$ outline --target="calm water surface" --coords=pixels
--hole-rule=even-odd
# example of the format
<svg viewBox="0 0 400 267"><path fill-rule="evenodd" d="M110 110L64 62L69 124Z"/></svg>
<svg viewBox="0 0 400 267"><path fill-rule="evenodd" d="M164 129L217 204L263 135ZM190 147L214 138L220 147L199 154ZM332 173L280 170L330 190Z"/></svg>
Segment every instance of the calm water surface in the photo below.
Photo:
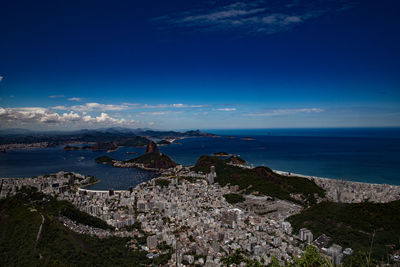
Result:
<svg viewBox="0 0 400 267"><path fill-rule="evenodd" d="M318 131L314 129L307 134L306 130L288 132L266 131L257 130L244 132L239 130L234 130L216 133L230 135L217 138L190 138L176 141L179 143L168 146L160 147L160 151L167 154L178 163L185 165L193 165L201 155L222 151L237 154L246 160L251 164L268 166L273 169L316 176L374 183L383 183L400 185L400 130L396 129L392 130L385 129L380 131L374 130L357 132L353 130L345 131ZM129 151L136 151L139 155L145 152L143 148L123 148L111 153L86 151L62 151L62 147L52 148L10 151L5 154L0 154L0 177L29 177L61 171L71 171L91 175L101 179L100 183L91 186L90 189L125 189L157 176L156 173L135 169L114 168L107 165L95 164L94 159L102 155L108 155L119 160L129 159L138 156L125 153ZM242 137L250 137L254 140L243 140Z"/></svg>

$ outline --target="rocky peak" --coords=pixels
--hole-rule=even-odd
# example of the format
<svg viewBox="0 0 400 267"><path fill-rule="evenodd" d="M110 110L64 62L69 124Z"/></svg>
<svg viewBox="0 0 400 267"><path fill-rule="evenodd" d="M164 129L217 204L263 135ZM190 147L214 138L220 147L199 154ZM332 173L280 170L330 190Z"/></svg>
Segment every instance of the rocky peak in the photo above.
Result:
<svg viewBox="0 0 400 267"><path fill-rule="evenodd" d="M159 153L159 151L157 145L157 144L152 141L150 141L147 146L146 150L146 154L153 153Z"/></svg>

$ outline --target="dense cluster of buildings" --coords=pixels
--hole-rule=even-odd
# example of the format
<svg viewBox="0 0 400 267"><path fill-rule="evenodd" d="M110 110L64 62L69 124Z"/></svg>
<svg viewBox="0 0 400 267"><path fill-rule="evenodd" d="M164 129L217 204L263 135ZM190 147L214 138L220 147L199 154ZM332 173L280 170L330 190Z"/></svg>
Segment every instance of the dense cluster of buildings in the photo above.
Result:
<svg viewBox="0 0 400 267"><path fill-rule="evenodd" d="M251 258L267 263L271 262L271 257L275 256L282 261L290 260L293 255L302 255L301 243L298 238L292 235L290 223L282 221L276 221L252 214L237 208L226 202L224 195L231 192L228 186L222 187L216 184L210 184L204 179L191 182L182 179L174 178L167 187L156 186L155 180L142 184L136 188L138 214L137 219L141 224L143 230L149 234L148 241L148 249L155 249L157 243L164 242L176 248L177 252L171 260L180 262L184 260L192 264L196 254L197 264L201 264L200 258L209 266L219 266L222 257L226 256L239 249L249 253Z"/></svg>
<svg viewBox="0 0 400 267"><path fill-rule="evenodd" d="M24 149L41 148L45 148L49 146L48 142L38 142L36 143L19 143L5 144L1 144L0 146L0 150L2 151L20 149Z"/></svg>
<svg viewBox="0 0 400 267"><path fill-rule="evenodd" d="M63 224L63 225L71 230L80 234L84 234L94 236L96 236L100 238L105 238L113 236L124 237L134 237L136 233L135 232L122 230L123 231L115 231L102 229L78 223L69 219L69 218L60 215L59 219Z"/></svg>
<svg viewBox="0 0 400 267"><path fill-rule="evenodd" d="M70 202L80 210L101 219L105 221L110 225L119 228L131 225L135 222L135 215L134 211L135 201L135 195L132 188L127 191L115 191L111 189L107 191L98 191L82 189L81 187L97 181L97 180L90 176L86 176L76 173L62 171L55 174L40 176L33 178L4 178L0 179L0 198L4 198L9 195L13 195L24 186L34 187L40 192L54 196L59 200L65 200Z"/></svg>
<svg viewBox="0 0 400 267"><path fill-rule="evenodd" d="M323 178L313 178L312 180L320 187L326 190L327 197L331 200L336 202L351 203L358 203L366 201L381 203L391 202L400 199L400 186L391 185L383 184L375 184L363 183L340 180L329 179Z"/></svg>
<svg viewBox="0 0 400 267"><path fill-rule="evenodd" d="M279 171L274 171L282 175L303 177L313 181L320 187L326 191L326 197L330 200L335 202L352 203L358 203L366 201L381 203L386 203L400 199L400 186L384 184L376 184L356 182L310 176Z"/></svg>
<svg viewBox="0 0 400 267"><path fill-rule="evenodd" d="M70 195L69 189L78 186L83 186L97 181L94 177L82 175L77 173L67 172L62 171L55 174L44 175L36 177L30 178L0 178L0 199L8 196L6 195L13 195L20 189L24 186L36 188L39 192L55 196L60 194L63 195Z"/></svg>
<svg viewBox="0 0 400 267"><path fill-rule="evenodd" d="M195 173L187 168L179 165L163 172L161 177L153 179L129 190L119 191L110 190L104 191L87 190L81 187L96 181L93 177L72 173L60 172L56 174L23 179L13 178L0 178L0 199L14 194L23 186L35 187L38 191L55 196L60 200L67 200L80 210L102 219L110 225L116 227L115 231L100 229L77 223L65 217L58 218L64 225L75 232L97 236L101 238L112 236L132 237L133 240L145 232L147 244L134 244L149 252L150 257L156 257L162 252L159 248L160 244L166 244L175 249L169 263L184 263L211 266L220 266L222 258L238 250L245 251L250 258L268 264L273 256L283 263L302 255L307 244L314 244L336 264L341 263L343 256L353 253L350 248L343 249L337 244L328 247L330 238L323 234L315 239L311 231L304 228L297 233L293 233L292 225L285 220L288 216L300 212L301 207L295 204L278 200L273 201L266 196L245 196L245 203L233 205L226 201L224 195L237 192L237 188L229 185L222 187L214 182L216 175L214 167L209 174ZM399 187L373 185L314 178L310 178L327 191L328 198L338 201L355 202L364 199L380 202L394 200ZM140 223L140 230L127 231L125 227ZM342 195L347 192L355 193L351 200ZM340 185L340 196L334 191ZM271 202L273 206L265 206L265 202ZM366 197L369 193L374 191L374 196ZM156 180L164 180L168 183L160 183ZM267 211L277 209L275 214Z"/></svg>

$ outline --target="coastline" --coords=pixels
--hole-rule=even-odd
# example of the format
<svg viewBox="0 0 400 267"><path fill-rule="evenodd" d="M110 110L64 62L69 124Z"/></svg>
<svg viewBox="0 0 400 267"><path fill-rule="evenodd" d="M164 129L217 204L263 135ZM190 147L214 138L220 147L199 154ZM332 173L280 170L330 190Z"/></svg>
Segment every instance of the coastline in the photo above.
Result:
<svg viewBox="0 0 400 267"><path fill-rule="evenodd" d="M400 185L396 185L384 183L376 183L364 182L348 180L344 179L340 179L325 177L315 176L303 174L296 173L292 172L277 170L272 170L276 173L282 175L292 177L290 176L295 176L305 178L312 180L313 179L317 179L330 180L337 181L348 182L356 184L366 184L376 186L374 185L378 186L382 185L389 186L400 187Z"/></svg>
<svg viewBox="0 0 400 267"><path fill-rule="evenodd" d="M97 178L96 179L98 180L92 183L87 184L80 186L77 187L78 190L82 189L84 190L88 190L90 189L86 189L84 188L101 182L101 180Z"/></svg>
<svg viewBox="0 0 400 267"><path fill-rule="evenodd" d="M325 190L328 199L336 202L351 203L360 203L365 201L369 201L379 203L383 203L400 200L400 186L396 185L382 184L362 182L358 182L346 180L322 177L313 176L282 171L276 170L272 170L276 173L288 177L298 177L305 178L312 181Z"/></svg>

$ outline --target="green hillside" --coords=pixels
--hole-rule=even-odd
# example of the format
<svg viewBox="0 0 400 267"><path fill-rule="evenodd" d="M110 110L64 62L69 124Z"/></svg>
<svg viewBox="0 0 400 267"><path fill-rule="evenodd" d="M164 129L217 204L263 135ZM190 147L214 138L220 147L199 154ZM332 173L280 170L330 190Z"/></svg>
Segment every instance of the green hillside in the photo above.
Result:
<svg viewBox="0 0 400 267"><path fill-rule="evenodd" d="M143 164L145 167L159 169L166 169L174 167L177 165L171 158L164 154L156 153L147 153L136 158L125 161L125 162L129 163L130 162L141 164Z"/></svg>
<svg viewBox="0 0 400 267"><path fill-rule="evenodd" d="M104 164L112 164L114 160L114 159L110 157L105 155L106 156L101 156L95 159L96 164L97 163Z"/></svg>
<svg viewBox="0 0 400 267"><path fill-rule="evenodd" d="M57 217L60 210L58 206L64 207L66 203L61 203L42 194L28 192L9 198L0 201L0 266L136 266L158 264L170 257L160 257L152 261L146 258L146 252L141 250L130 250L126 245L129 239L115 237L103 239L75 233L64 227ZM41 214L45 219L40 237L36 244L36 238L42 219ZM91 216L81 214L77 221L88 220Z"/></svg>
<svg viewBox="0 0 400 267"><path fill-rule="evenodd" d="M208 173L210 172L210 166L215 166L217 175L216 181L222 186L229 183L232 185L238 185L242 189L246 189L246 193L257 192L270 196L305 204L315 204L315 199L314 194L322 197L325 195L325 191L313 182L305 178L297 177L288 177L277 174L267 167L259 167L252 169L247 169L229 165L227 163L230 159L223 160L217 157L205 156L201 156L192 170ZM303 201L296 200L290 194L301 194L303 197Z"/></svg>
<svg viewBox="0 0 400 267"><path fill-rule="evenodd" d="M315 238L324 233L332 238L332 242L336 243L344 247L350 247L356 250L369 252L372 243L372 256L377 259L386 262L387 256L390 252L400 249L400 200L388 203L370 203L370 202L350 204L327 202L323 202L312 207L304 210L299 214L289 217L288 221L290 221L296 232L303 227L310 229L314 235Z"/></svg>

